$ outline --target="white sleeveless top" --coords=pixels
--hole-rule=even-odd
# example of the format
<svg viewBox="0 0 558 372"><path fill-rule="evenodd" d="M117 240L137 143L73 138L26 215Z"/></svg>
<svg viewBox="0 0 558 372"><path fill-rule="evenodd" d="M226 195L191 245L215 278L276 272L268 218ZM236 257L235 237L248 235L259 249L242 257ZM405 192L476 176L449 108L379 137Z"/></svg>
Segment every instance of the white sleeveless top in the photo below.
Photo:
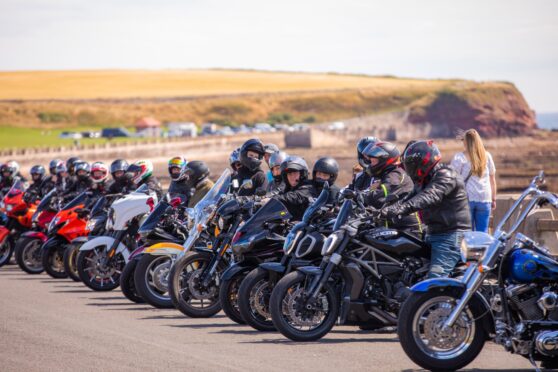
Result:
<svg viewBox="0 0 558 372"><path fill-rule="evenodd" d="M469 201L478 202L492 202L492 198L490 182L490 176L495 175L496 171L492 156L487 151L487 161L486 170L480 178L475 175L471 175L465 185ZM471 169L471 164L464 153L460 152L455 155L451 162L451 166L461 175L464 180L467 178Z"/></svg>

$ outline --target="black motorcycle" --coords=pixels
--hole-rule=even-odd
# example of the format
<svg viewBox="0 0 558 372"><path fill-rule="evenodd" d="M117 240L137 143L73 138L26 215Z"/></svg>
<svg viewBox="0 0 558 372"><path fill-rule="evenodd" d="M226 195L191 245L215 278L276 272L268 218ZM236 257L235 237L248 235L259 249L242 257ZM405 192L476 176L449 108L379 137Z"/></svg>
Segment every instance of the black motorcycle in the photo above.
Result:
<svg viewBox="0 0 558 372"><path fill-rule="evenodd" d="M408 293L408 287L423 278L428 271L430 250L427 244L412 234L384 227L374 228L372 222L382 225L376 212L369 215L352 217L355 206L353 199L360 205L357 210L364 208L355 196L347 195L335 222L332 233L324 242L322 250L323 259L319 267L313 266L300 267L282 278L274 288L270 301L270 309L274 326L285 336L296 341L310 341L319 339L329 332L339 318L339 324L350 324L362 326L371 329L396 325L400 304Z"/></svg>

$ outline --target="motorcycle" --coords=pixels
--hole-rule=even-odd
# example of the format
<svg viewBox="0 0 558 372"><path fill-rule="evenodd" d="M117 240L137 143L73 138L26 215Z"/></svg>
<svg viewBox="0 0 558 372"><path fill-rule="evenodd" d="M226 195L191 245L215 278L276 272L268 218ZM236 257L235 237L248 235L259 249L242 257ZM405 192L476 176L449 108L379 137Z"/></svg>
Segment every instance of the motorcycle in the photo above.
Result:
<svg viewBox="0 0 558 372"><path fill-rule="evenodd" d="M22 233L32 228L32 217L36 209L37 205L33 203L29 203L24 199L25 189L25 183L18 179L14 183L2 200L2 204L0 209L5 215L6 220L5 225L0 225L0 267L10 262L10 260L14 251L15 243Z"/></svg>
<svg viewBox="0 0 558 372"><path fill-rule="evenodd" d="M503 346L506 351L528 358L537 370L536 361L540 361L543 368L558 369L558 261L544 248L522 234L513 235L533 209L547 202L558 209L558 197L550 192L542 191L538 188L544 181L544 173L540 172L532 181L502 219L492 235L481 232L466 232L461 248L462 258L470 265L461 279L443 278L428 279L411 287L411 294L401 308L398 332L401 344L408 357L423 368L439 371L454 370L462 368L474 360L488 339ZM503 228L515 213L519 215L507 232ZM530 198L525 207L520 206L527 198Z"/></svg>
<svg viewBox="0 0 558 372"><path fill-rule="evenodd" d="M71 246L71 242L76 238L88 235L87 224L87 218L88 214L84 209L86 205L90 202L91 195L87 192L82 192L60 209L50 223L48 228L47 239L43 244L41 248L41 255L42 265L47 274L56 279L69 277L66 271L65 272L63 259L65 250Z"/></svg>
<svg viewBox="0 0 558 372"><path fill-rule="evenodd" d="M54 189L44 196L37 207L35 212L32 217L32 230L21 234L20 238L16 241L14 253L17 263L22 270L30 274L41 274L44 270L42 263L42 255L41 246L46 242L48 226L56 214L59 208L56 204L56 190Z"/></svg>
<svg viewBox="0 0 558 372"><path fill-rule="evenodd" d="M408 292L408 287L422 279L428 273L430 250L427 244L412 234L394 229L383 227L373 227L382 225L378 211L365 208L357 194L350 190L345 190L345 199L333 226L333 231L323 243L322 252L323 258L319 267L313 266L300 267L282 278L274 287L270 300L270 308L273 324L285 336L296 341L314 341L326 335L338 320L339 324L350 324L372 329L396 325L398 309ZM351 217L355 211L361 211L359 215Z"/></svg>
<svg viewBox="0 0 558 372"><path fill-rule="evenodd" d="M81 246L77 258L77 267L80 278L87 287L97 291L110 291L119 286L121 273L129 259L131 252L137 248L137 233L142 220L149 213L153 210L157 202L157 197L145 184L135 191L112 203L108 215L106 226L107 236L100 236L88 241Z"/></svg>
<svg viewBox="0 0 558 372"><path fill-rule="evenodd" d="M287 236L283 245L283 256L280 262L268 262L262 263L256 268L249 272L241 283L238 292L238 309L243 320L255 329L262 331L275 331L269 310L269 300L275 284L284 276L297 267L318 264L317 260L321 259L321 250L326 234L331 233L331 224L326 223L332 219L326 217L330 208L325 207L329 197L329 188L325 185L320 195L306 211L303 216L302 221L298 223L292 228Z"/></svg>

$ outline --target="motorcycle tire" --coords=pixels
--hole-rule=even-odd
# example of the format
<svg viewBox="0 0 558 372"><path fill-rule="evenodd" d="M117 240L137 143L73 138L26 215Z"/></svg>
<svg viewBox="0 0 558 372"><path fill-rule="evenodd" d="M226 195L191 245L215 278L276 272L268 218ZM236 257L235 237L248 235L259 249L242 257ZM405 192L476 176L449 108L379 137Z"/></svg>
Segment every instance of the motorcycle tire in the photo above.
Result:
<svg viewBox="0 0 558 372"><path fill-rule="evenodd" d="M269 310L269 302L272 289L269 282L269 272L261 268L256 268L245 277L240 286L238 294L238 306L242 319L250 326L257 330L266 332L276 331Z"/></svg>
<svg viewBox="0 0 558 372"><path fill-rule="evenodd" d="M95 249L84 251L80 251L77 258L77 266L80 279L89 288L96 291L112 291L120 285L120 277L125 265L125 261L121 254L118 254L113 257L113 267L110 268L110 273L105 272L109 269L96 265L101 256L98 254L98 247L94 248Z"/></svg>
<svg viewBox="0 0 558 372"><path fill-rule="evenodd" d="M1 267L10 263L10 260L14 252L14 245L12 240L8 237L6 237L6 238L0 245L0 267Z"/></svg>
<svg viewBox="0 0 558 372"><path fill-rule="evenodd" d="M42 264L42 256L41 247L43 243L41 239L29 237L22 237L16 242L15 249L15 258L18 265L23 271L29 274L39 274L43 272L44 268Z"/></svg>
<svg viewBox="0 0 558 372"><path fill-rule="evenodd" d="M239 288L247 273L245 272L239 272L231 278L226 280L222 280L220 285L219 292L219 299L221 303L222 308L224 312L230 319L239 324L246 324L239 310L238 305Z"/></svg>
<svg viewBox="0 0 558 372"><path fill-rule="evenodd" d="M145 300L138 294L134 280L134 274L137 267L138 259L133 259L127 263L122 272L120 279L120 287L122 292L126 298L133 302L138 304L145 303Z"/></svg>
<svg viewBox="0 0 558 372"><path fill-rule="evenodd" d="M473 338L467 341L468 346L458 350L453 357L445 352L444 358L435 358L424 349L429 347L419 341L420 337L416 333L421 331L415 329L415 323L424 319L428 321L428 317L419 317L423 312L431 309L436 304L446 304L450 301L456 300L460 297L454 295L451 291L436 291L413 293L404 303L399 313L398 334L401 345L409 358L424 369L436 371L451 371L461 369L473 361L481 351L487 338L483 325L483 314L486 315L486 311L472 300L466 308L466 316L472 319L473 330L468 335ZM455 327L462 331L463 327L456 324ZM444 320L438 318L437 324ZM436 315L435 310L430 313Z"/></svg>
<svg viewBox="0 0 558 372"><path fill-rule="evenodd" d="M307 279L305 275L297 270L288 274L277 283L272 293L270 300L270 307L273 323L279 332L288 338L294 341L314 341L319 339L326 335L333 327L338 317L340 304L335 289L328 282L322 287L320 299L327 300L327 309L329 310L321 323L309 330L303 330L294 328L285 317L283 305L286 296L293 296L303 290L304 284ZM287 313L298 315L298 310ZM286 301L287 304L292 303L296 298ZM295 289L296 285L299 288Z"/></svg>
<svg viewBox="0 0 558 372"><path fill-rule="evenodd" d="M51 245L47 248L42 248L42 264L44 269L47 274L53 278L58 279L63 279L68 277L68 275L64 269L63 258L65 246Z"/></svg>
<svg viewBox="0 0 558 372"><path fill-rule="evenodd" d="M69 277L73 280L77 282L81 282L77 268L77 258L79 251L80 245L71 245L65 250L63 259L64 261L64 268Z"/></svg>
<svg viewBox="0 0 558 372"><path fill-rule="evenodd" d="M201 270L199 265L206 265L210 262L211 258L208 254L197 252L188 252L177 260L172 267L169 276L169 292L173 303L176 308L188 317L197 318L208 318L218 313L222 309L219 300L217 288L211 288L213 292L209 298L213 299L212 303L205 307L203 305L203 298L197 297L190 297L192 288L197 290L195 281L197 272ZM192 300L200 301L201 308L192 304ZM219 286L218 278L221 273L217 273L215 286ZM193 270L188 271L189 268L193 268ZM225 269L222 266L221 271Z"/></svg>
<svg viewBox="0 0 558 372"><path fill-rule="evenodd" d="M159 308L175 308L169 294L168 281L169 274L172 263L171 257L167 256L144 254L138 263L134 275L134 280L137 292L145 301L154 307Z"/></svg>

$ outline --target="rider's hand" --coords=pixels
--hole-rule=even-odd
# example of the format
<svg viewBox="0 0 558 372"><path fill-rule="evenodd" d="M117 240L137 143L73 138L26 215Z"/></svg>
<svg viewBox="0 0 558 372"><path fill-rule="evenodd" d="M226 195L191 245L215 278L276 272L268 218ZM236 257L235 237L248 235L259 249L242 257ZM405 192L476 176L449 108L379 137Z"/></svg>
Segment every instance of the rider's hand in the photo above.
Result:
<svg viewBox="0 0 558 372"><path fill-rule="evenodd" d="M401 215L400 208L401 207L397 204L393 204L393 205L388 206L381 209L380 214L381 217L387 219L391 219Z"/></svg>

